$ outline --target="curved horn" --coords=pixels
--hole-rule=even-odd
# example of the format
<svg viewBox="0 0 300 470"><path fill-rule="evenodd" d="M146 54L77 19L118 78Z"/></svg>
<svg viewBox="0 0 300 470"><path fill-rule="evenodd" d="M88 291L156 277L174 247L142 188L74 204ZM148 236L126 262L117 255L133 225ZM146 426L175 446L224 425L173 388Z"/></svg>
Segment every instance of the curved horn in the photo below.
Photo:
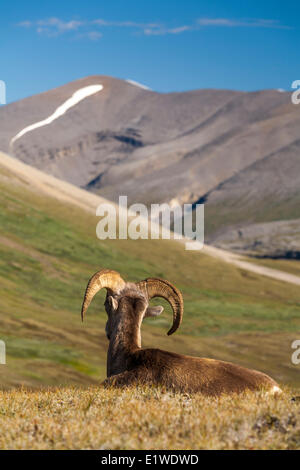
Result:
<svg viewBox="0 0 300 470"><path fill-rule="evenodd" d="M113 270L106 269L102 269L93 275L89 281L87 285L82 306L81 315L82 321L87 310L93 298L102 288L106 288L109 295L116 293L123 289L125 285L125 282L122 278L119 273Z"/></svg>
<svg viewBox="0 0 300 470"><path fill-rule="evenodd" d="M172 308L173 312L173 324L167 334L170 335L176 331L180 325L182 320L184 307L182 295L178 289L168 281L157 278L149 278L145 280L137 283L138 288L147 296L150 301L154 297L161 297L168 301Z"/></svg>

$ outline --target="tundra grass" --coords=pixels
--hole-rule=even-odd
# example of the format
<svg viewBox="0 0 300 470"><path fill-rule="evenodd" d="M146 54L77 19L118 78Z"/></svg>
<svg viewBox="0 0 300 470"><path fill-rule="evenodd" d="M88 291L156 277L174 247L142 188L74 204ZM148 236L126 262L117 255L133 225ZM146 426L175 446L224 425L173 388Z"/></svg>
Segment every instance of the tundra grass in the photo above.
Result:
<svg viewBox="0 0 300 470"><path fill-rule="evenodd" d="M9 174L0 174L0 338L5 339L7 348L7 366L0 365L0 388L7 388L22 384L26 386L38 387L59 384L95 384L105 377L107 341L104 334L105 316L103 305L105 293L100 293L91 305L84 325L80 320L80 309L85 286L90 276L101 267L116 269L127 279L138 280L151 276L167 278L182 290L185 302L184 320L179 332L168 339L165 334L171 321L171 313L166 301L161 301L167 310L162 317L146 320L143 326L143 342L144 346L161 347L187 354L202 355L230 360L263 370L278 379L296 386L300 385L299 368L291 363L291 342L300 336L300 302L299 287L283 283L250 273L197 252L188 252L177 242L154 240L133 241L129 240L97 240L95 231L98 218L75 207L36 193Z"/></svg>
<svg viewBox="0 0 300 470"><path fill-rule="evenodd" d="M207 398L200 395L177 394L149 388L130 388L123 390L104 389L100 387L78 388L47 389L43 391L15 390L0 393L0 449L93 449L97 450L186 449L300 449L300 403L291 390L287 390L278 398L270 397L261 392L211 398Z"/></svg>
<svg viewBox="0 0 300 470"><path fill-rule="evenodd" d="M296 259L287 260L285 259L276 259L256 258L249 258L249 261L259 265L268 267L269 268L281 270L300 277L300 260Z"/></svg>

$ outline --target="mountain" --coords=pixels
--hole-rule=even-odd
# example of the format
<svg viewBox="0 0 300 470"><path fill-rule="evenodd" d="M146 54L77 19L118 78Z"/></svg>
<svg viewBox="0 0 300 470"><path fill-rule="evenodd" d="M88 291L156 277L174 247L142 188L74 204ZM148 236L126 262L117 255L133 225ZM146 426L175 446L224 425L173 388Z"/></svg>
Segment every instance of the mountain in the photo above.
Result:
<svg viewBox="0 0 300 470"><path fill-rule="evenodd" d="M234 249L237 243L243 251L265 256L284 256L291 251L291 246L275 245L272 221L299 220L300 184L300 142L298 134L300 123L299 107L291 103L291 94L273 90L267 90L249 93L226 90L200 90L164 94L145 89L127 81L104 76L91 76L0 108L0 148L23 161L48 173L117 202L119 195L127 195L129 202L155 203L172 201L172 204L206 202L206 240L219 246L229 246L223 239L224 232L229 233L230 247ZM30 131L13 140L25 128L48 118L77 91L95 85L102 85L101 90L83 99L58 118L48 124ZM276 250L263 250L255 224L267 223L266 229ZM292 257L297 258L300 252L298 236L292 238ZM251 225L251 240L244 241L240 234ZM261 246L261 252L256 251L256 246Z"/></svg>
<svg viewBox="0 0 300 470"><path fill-rule="evenodd" d="M150 276L162 277L171 281L182 291L185 304L184 318L180 330L170 337L166 335L171 319L171 312L166 302L160 299L167 311L158 319L145 319L142 330L143 347L157 347L181 353L219 358L263 370L281 382L299 386L299 370L291 361L291 344L300 325L299 286L266 277L207 255L204 251L194 252L185 251L182 243L166 240L98 240L94 234L98 220L94 210L103 199L39 171L1 153L0 154L0 339L6 342L7 365L0 365L0 389L24 385L32 387L78 384L97 384L105 377L107 342L104 331L106 316L103 305L104 293L99 293L90 307L86 321L82 324L80 317L81 304L87 281L101 266L116 269L128 280L140 280ZM278 261L268 260L274 267Z"/></svg>

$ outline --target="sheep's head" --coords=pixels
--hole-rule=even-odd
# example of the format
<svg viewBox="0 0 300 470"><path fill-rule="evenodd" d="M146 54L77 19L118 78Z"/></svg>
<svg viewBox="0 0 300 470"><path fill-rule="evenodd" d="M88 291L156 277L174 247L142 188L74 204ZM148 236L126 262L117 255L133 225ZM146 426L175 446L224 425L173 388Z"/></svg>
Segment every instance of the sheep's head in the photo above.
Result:
<svg viewBox="0 0 300 470"><path fill-rule="evenodd" d="M102 288L106 288L107 293L105 303L105 308L108 315L108 320L106 326L106 333L109 339L112 332L116 330L122 319L126 316L127 320L135 322L139 327L144 317L157 316L161 314L163 310L162 306L153 307L149 305L150 300L155 297L161 297L168 301L172 308L173 312L173 324L167 335L170 335L176 331L181 323L183 312L183 300L180 292L170 282L157 278L149 278L143 281L135 283L125 282L117 271L103 269L94 274L88 283L86 290L82 307L81 315L83 320L88 307L94 297Z"/></svg>

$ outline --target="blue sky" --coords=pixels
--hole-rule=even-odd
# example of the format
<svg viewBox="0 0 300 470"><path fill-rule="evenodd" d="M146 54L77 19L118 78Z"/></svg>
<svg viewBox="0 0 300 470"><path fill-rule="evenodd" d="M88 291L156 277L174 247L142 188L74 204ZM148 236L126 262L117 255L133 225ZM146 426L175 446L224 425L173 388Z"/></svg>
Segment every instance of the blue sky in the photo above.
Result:
<svg viewBox="0 0 300 470"><path fill-rule="evenodd" d="M157 91L165 92L189 90L199 88L225 88L243 90L274 88L290 89L292 81L300 78L300 2L273 1L195 0L140 0L80 1L54 0L50 2L17 0L13 2L2 2L0 16L0 79L6 82L8 102L38 93L88 75L101 74L139 81Z"/></svg>

